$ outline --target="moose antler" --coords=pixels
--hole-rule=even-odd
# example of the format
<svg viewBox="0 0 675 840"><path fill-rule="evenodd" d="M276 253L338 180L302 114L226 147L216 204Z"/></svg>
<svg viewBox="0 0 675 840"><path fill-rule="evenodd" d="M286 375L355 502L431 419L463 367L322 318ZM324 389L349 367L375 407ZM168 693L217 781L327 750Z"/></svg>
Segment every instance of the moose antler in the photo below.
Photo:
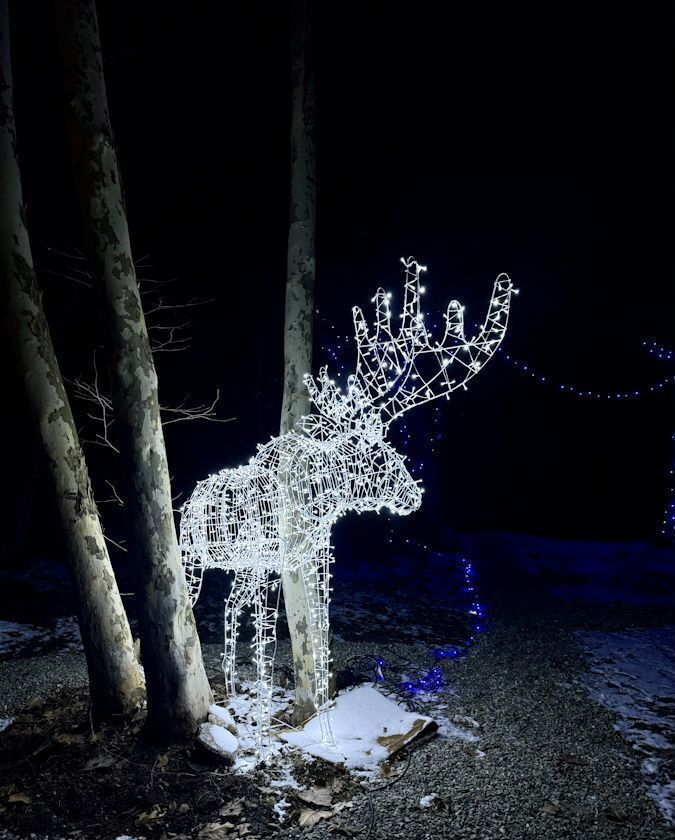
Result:
<svg viewBox="0 0 675 840"><path fill-rule="evenodd" d="M406 270L404 302L399 333L394 334L389 302L391 295L380 288L373 299L376 310L374 329L370 332L361 309L354 306L353 316L358 353L356 374L349 376L347 394L343 393L328 376L326 368L322 368L316 382L310 375L305 379L312 400L321 414L339 422L352 418L358 413L373 411L380 415L384 426L415 406L451 393L466 384L494 354L505 335L513 286L508 274L501 274L497 277L485 322L474 338L467 339L464 332L464 309L455 299L448 304L444 337L440 342L433 342L424 322L424 316L420 309L420 296L424 289L420 284L420 273L427 270L413 258L401 258Z"/></svg>

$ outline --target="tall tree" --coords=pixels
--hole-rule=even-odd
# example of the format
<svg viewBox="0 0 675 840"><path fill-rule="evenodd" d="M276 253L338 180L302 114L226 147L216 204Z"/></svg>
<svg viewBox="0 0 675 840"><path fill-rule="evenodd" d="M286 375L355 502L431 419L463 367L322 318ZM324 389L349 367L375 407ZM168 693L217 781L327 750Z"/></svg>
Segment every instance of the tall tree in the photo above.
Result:
<svg viewBox="0 0 675 840"><path fill-rule="evenodd" d="M59 24L64 57L68 120L72 156L92 272L102 291L115 416L119 430L130 526L129 549L139 575L139 607L141 646L147 681L149 733L157 739L179 741L187 739L205 718L212 699L195 624L186 589L175 528L167 459L160 415L157 378L133 261L119 170L108 109L95 0L58 0Z"/></svg>
<svg viewBox="0 0 675 840"><path fill-rule="evenodd" d="M52 342L35 273L27 229L24 222L22 193L16 143L7 0L0 0L0 271L2 275L2 307L18 368L25 384L28 404L37 425L67 542L69 559L78 594L80 628L87 662L92 713L97 722L115 715L125 715L139 708L145 696L143 674L134 654L132 636L116 582L102 530L86 464Z"/></svg>
<svg viewBox="0 0 675 840"><path fill-rule="evenodd" d="M291 66L292 106L290 139L291 169L290 210L287 261L284 352L284 387L280 429L282 434L291 429L302 416L310 413L310 402L303 378L311 371L315 272L316 202L316 101L313 51L312 0L293 0L291 14ZM313 656L311 643L313 618L301 572L283 572L282 582L292 647L295 678L295 698L294 719L298 723L315 713L314 699Z"/></svg>

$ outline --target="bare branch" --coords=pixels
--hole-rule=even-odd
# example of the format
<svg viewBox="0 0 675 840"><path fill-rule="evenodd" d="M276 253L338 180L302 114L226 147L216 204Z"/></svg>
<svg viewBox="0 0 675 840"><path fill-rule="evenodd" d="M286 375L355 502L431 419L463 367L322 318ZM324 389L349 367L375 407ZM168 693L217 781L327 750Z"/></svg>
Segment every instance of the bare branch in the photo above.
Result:
<svg viewBox="0 0 675 840"><path fill-rule="evenodd" d="M172 415L170 419L162 420L162 425L166 426L173 423L182 422L193 420L203 420L222 423L229 422L236 418L220 418L216 416L215 407L220 398L220 392L218 388L215 397L211 404L204 404L196 406L187 406L187 398L177 406L160 406L161 415Z"/></svg>
<svg viewBox="0 0 675 840"><path fill-rule="evenodd" d="M185 350L189 348L191 341L191 336L181 337L176 337L176 332L187 325L167 326L161 326L159 325L154 328L160 330L166 333L166 337L162 339L151 339L151 349L153 353L164 352L176 352Z"/></svg>
<svg viewBox="0 0 675 840"><path fill-rule="evenodd" d="M123 507L125 503L119 494L113 482L106 479L105 482L110 488L113 494L112 498L105 499L99 500L95 500L97 505L112 503L116 504L119 506Z"/></svg>
<svg viewBox="0 0 675 840"><path fill-rule="evenodd" d="M83 252L73 246L72 245L73 250L69 252L61 250L50 245L42 240L38 240L39 244L49 252L68 259L79 260L84 262L87 258Z"/></svg>
<svg viewBox="0 0 675 840"><path fill-rule="evenodd" d="M98 383L98 372L95 352L93 358L94 378L92 384L79 378L68 380L74 389L76 398L97 406L98 410L96 414L88 413L87 417L101 424L102 433L97 433L95 440L85 441L107 447L119 454L119 450L112 442L109 437L109 429L114 422L112 401L110 397L100 391Z"/></svg>
<svg viewBox="0 0 675 840"><path fill-rule="evenodd" d="M185 329L191 326L189 322L182 322L184 323L173 325L161 325L163 324L148 325L148 331L163 331L180 330Z"/></svg>
<svg viewBox="0 0 675 840"><path fill-rule="evenodd" d="M104 539L108 542L116 547L120 550L126 553L128 550L125 545L119 542L104 534Z"/></svg>
<svg viewBox="0 0 675 840"><path fill-rule="evenodd" d="M144 311L146 316L146 317L159 311L173 310L177 310L185 308L201 306L214 302L216 298L202 299L193 298L185 302L178 304L168 304L160 297L156 305Z"/></svg>

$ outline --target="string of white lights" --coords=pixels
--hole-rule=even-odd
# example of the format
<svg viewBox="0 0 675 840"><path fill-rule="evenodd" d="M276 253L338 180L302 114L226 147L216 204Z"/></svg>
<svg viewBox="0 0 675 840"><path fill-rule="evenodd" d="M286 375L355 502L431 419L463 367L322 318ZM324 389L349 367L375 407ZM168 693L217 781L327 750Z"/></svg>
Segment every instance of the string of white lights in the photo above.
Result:
<svg viewBox="0 0 675 840"><path fill-rule="evenodd" d="M389 294L379 289L375 297L376 319L371 329L358 306L353 309L357 362L344 390L322 368L317 378L304 377L316 413L303 418L297 428L262 445L247 466L223 470L200 482L182 509L180 537L186 580L192 603L198 598L204 569L217 568L234 574L231 592L225 604L225 643L223 664L229 693L236 690L236 650L240 611L248 606L253 608L255 632L253 647L256 670L257 720L256 738L260 753L264 753L270 731L279 577L283 571L300 571L312 620L310 635L314 675L314 702L320 716L323 743L334 746L329 714L329 613L332 552L329 534L335 521L349 510L374 512L384 508L403 516L420 508L423 490L407 469L404 458L386 440L389 425L412 408L464 388L496 351L506 331L513 284L505 273L496 279L485 323L471 340L464 336L463 307L454 300L447 307L445 328L440 341L434 341L420 310L420 274L427 269L410 258L401 260L405 267L405 292L397 330L393 328Z"/></svg>
<svg viewBox="0 0 675 840"><path fill-rule="evenodd" d="M530 363L519 360L500 348L500 355L523 375L534 380L539 384L549 385L564 393L579 397L601 400L632 400L663 391L675 382L675 375L668 375L655 382L630 389L604 391L593 389L580 388L572 384L558 382L552 377L534 369Z"/></svg>
<svg viewBox="0 0 675 840"><path fill-rule="evenodd" d="M659 360L668 361L672 361L675 355L675 351L670 347L660 344L653 340L642 340L642 347L651 355L655 357Z"/></svg>
<svg viewBox="0 0 675 840"><path fill-rule="evenodd" d="M675 382L675 375L670 374L653 383L628 390L612 391L602 391L583 389L572 385L556 382L550 377L534 370L530 364L514 358L500 347L499 351L502 358L513 365L519 372L541 384L551 385L561 392L577 397L602 401L610 400L617 401L635 400L663 392ZM675 539L675 460L670 465L668 476L669 483L668 494L660 533L671 540ZM641 345L650 355L659 361L672 361L675 354L674 350L653 340L642 340ZM675 444L675 433L671 438Z"/></svg>
<svg viewBox="0 0 675 840"><path fill-rule="evenodd" d="M606 401L632 401L665 392L675 381L675 376L669 374L654 382L629 389L605 390L582 388L572 384L558 381L554 378L534 368L531 363L515 358L500 346L498 351L502 359L526 378L539 384L548 386L567 396L571 396L585 400ZM322 344L321 351L330 357L340 377L346 371L342 360L343 350L349 346L350 337L337 332L335 326L317 308L316 315L323 324L324 329L334 336L333 344ZM675 539L675 461L669 467L669 483L668 494L660 533L670 539ZM675 350L671 347L650 339L641 341L642 348L657 361L670 362L675 356ZM404 420L401 427L401 438L406 452L411 439L411 432ZM423 461L411 462L411 472L415 473L423 467ZM429 441L433 448L441 434L435 431L430 437Z"/></svg>

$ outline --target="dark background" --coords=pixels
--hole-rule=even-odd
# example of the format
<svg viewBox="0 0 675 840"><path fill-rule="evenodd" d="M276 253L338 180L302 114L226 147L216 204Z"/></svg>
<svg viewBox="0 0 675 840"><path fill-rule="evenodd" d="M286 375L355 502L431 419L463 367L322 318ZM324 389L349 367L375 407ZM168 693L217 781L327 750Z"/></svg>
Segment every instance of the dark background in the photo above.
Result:
<svg viewBox="0 0 675 840"><path fill-rule="evenodd" d="M603 391L647 385L672 372L642 351L641 339L672 340L672 68L670 7L666 4L450 4L345 2L321 5L317 31L319 185L316 366L333 331L349 333L351 305L367 306L377 286L400 290L399 256L412 253L428 265L426 307L439 314L454 296L467 305L469 319L482 320L496 274L507 270L519 291L504 349L560 381ZM111 115L117 138L135 255L151 255L140 276L178 279L171 294L178 300L199 296L213 301L191 311L193 341L190 351L158 359L162 400L205 399L221 388L220 416L236 418L232 423L172 425L166 436L175 487L185 494L208 472L247 461L258 443L277 433L280 408L289 158L288 8L286 3L183 3L98 1ZM667 394L624 403L578 399L527 379L497 357L466 393L457 393L435 422L427 409L410 416L411 455L434 463L425 512L395 527L401 533L425 534L425 516L459 531L501 529L570 538L629 539L657 534L665 501L672 421ZM47 249L70 251L81 244L63 120L59 57L51 2L11 3L16 112L28 222L57 347L66 375L88 374L98 332L94 295L61 276L70 263ZM10 534L18 511L30 506L30 553L54 550L60 538L43 474L33 497L23 491L34 456L20 387L7 361L4 409L6 532ZM118 467L102 453L91 452L92 471L99 495ZM372 527L357 517L340 531L348 543ZM441 434L432 456L429 439Z"/></svg>

